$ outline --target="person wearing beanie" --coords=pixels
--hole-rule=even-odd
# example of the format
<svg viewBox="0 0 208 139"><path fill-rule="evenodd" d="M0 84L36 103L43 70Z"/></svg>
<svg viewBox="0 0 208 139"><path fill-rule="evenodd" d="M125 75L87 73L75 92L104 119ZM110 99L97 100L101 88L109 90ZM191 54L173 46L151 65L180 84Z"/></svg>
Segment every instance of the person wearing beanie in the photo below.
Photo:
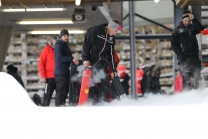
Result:
<svg viewBox="0 0 208 139"><path fill-rule="evenodd" d="M144 95L146 93L150 93L151 91L151 67L146 67L142 68L142 69L144 73L143 77L141 81L141 87L142 95Z"/></svg>
<svg viewBox="0 0 208 139"><path fill-rule="evenodd" d="M39 73L43 83L45 83L45 88L43 98L43 106L49 106L50 104L51 98L53 93L56 88L55 80L54 75L55 64L54 57L54 51L55 45L57 40L60 39L59 35L54 35L51 40L44 48L41 52L39 57L38 66Z"/></svg>
<svg viewBox="0 0 208 139"><path fill-rule="evenodd" d="M74 58L72 55L72 53L68 45L69 38L69 34L68 30L64 29L62 29L60 33L60 40L57 40L55 47L55 73L54 71L56 86L56 92L55 105L58 106L64 106L66 102L66 100L69 90L69 79L70 73L69 68L72 61L77 65L79 64L79 63L78 59Z"/></svg>
<svg viewBox="0 0 208 139"><path fill-rule="evenodd" d="M95 26L88 29L85 35L84 44L83 42L82 60L85 67L89 66L93 66L92 70L93 72L93 80L98 75L96 71L104 71L105 76L99 81L93 81L95 85L90 88L89 96L94 102L100 99L101 98L102 100L107 101L109 96L110 91L110 87L108 83L108 65L110 64L111 69L111 73L112 79L116 73L116 64L113 56L114 52L115 36L117 33L121 28L120 22L117 20L112 20L108 23L107 23ZM99 62L95 65L93 65L97 62ZM99 99L98 97L99 95L100 97Z"/></svg>
<svg viewBox="0 0 208 139"><path fill-rule="evenodd" d="M7 66L7 73L14 77L20 84L23 88L25 88L24 85L24 84L21 77L19 76L18 72L18 68L16 67L12 64L11 64Z"/></svg>
<svg viewBox="0 0 208 139"><path fill-rule="evenodd" d="M177 56L178 61L179 69L183 78L183 89L188 90L189 90L193 87L194 89L198 88L200 79L201 64L201 60L199 58L199 53L198 55L199 50L198 43L196 36L196 34L198 34L204 29L200 22L198 21L190 11L185 11L183 14L182 18L182 22L176 27L172 33L171 40L171 45L173 50ZM191 76L193 79L193 84L191 88L190 84L190 80Z"/></svg>
<svg viewBox="0 0 208 139"><path fill-rule="evenodd" d="M69 34L68 30L64 29L62 29L60 33L60 37L62 38L62 36L67 35L69 36Z"/></svg>
<svg viewBox="0 0 208 139"><path fill-rule="evenodd" d="M128 73L127 74L125 65L121 64L119 64L116 69L117 69L118 75L119 78L120 76L120 81L127 96L128 95L129 95L130 81L130 77Z"/></svg>

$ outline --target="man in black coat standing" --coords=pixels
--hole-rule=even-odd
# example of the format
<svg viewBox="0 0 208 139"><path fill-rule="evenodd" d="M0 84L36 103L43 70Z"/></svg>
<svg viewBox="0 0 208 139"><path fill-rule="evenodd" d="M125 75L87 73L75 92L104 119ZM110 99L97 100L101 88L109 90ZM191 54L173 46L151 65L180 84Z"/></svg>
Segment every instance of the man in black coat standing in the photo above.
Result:
<svg viewBox="0 0 208 139"><path fill-rule="evenodd" d="M69 34L68 30L64 29L62 29L60 33L61 40L57 40L55 47L55 75L56 89L57 87L56 94L55 105L58 106L64 106L66 101L67 96L69 91L69 76L70 72L69 70L70 64L72 61L76 64L79 64L79 61L75 58L72 55L72 53L68 45L69 38Z"/></svg>
<svg viewBox="0 0 208 139"><path fill-rule="evenodd" d="M171 42L172 48L175 53L177 56L180 71L182 75L183 79L183 89L187 90L191 89L190 80L191 76L193 78L193 82L192 86L194 89L198 88L199 84L200 76L201 65L201 61L199 58L199 53L198 55L199 49L196 34L197 34L201 33L199 32L204 29L200 22L198 21L190 11L187 11L183 13L182 22L176 27L172 33Z"/></svg>

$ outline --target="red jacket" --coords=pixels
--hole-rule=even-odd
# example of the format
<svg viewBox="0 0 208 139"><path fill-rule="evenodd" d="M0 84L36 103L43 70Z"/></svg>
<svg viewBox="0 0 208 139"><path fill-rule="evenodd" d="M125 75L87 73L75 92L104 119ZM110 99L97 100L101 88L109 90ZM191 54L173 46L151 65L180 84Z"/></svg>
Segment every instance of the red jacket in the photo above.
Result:
<svg viewBox="0 0 208 139"><path fill-rule="evenodd" d="M114 59L116 64L119 65L117 64L121 61L120 60L116 51L114 49Z"/></svg>
<svg viewBox="0 0 208 139"><path fill-rule="evenodd" d="M54 78L55 61L54 58L54 48L52 48L51 44L48 44L42 51L40 55L39 61L38 65L39 71L41 78Z"/></svg>
<svg viewBox="0 0 208 139"><path fill-rule="evenodd" d="M183 91L182 90L182 82L183 80L181 75L179 75L176 77L175 84L175 91L174 89L175 93Z"/></svg>
<svg viewBox="0 0 208 139"><path fill-rule="evenodd" d="M142 79L144 74L143 70L139 70L141 69L137 70L136 71L136 78L137 82L136 80L137 84L137 95L142 95L141 82Z"/></svg>

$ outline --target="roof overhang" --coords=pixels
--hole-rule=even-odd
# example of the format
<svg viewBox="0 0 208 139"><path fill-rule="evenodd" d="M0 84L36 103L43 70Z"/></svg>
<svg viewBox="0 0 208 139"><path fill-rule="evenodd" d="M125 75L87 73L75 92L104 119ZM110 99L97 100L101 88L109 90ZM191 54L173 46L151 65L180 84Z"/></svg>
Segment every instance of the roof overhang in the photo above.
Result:
<svg viewBox="0 0 208 139"><path fill-rule="evenodd" d="M184 8L185 6L192 5L208 5L208 0L174 0L176 1L176 5L181 6L179 7Z"/></svg>
<svg viewBox="0 0 208 139"><path fill-rule="evenodd" d="M31 5L44 4L42 5L47 4L45 5L52 4L70 4L75 3L75 0L1 0L3 6L4 5L17 5L21 4L22 6L22 4L27 5ZM108 2L114 2L129 1L138 1L136 0L81 0L81 3L93 3ZM143 1L145 0L140 0Z"/></svg>

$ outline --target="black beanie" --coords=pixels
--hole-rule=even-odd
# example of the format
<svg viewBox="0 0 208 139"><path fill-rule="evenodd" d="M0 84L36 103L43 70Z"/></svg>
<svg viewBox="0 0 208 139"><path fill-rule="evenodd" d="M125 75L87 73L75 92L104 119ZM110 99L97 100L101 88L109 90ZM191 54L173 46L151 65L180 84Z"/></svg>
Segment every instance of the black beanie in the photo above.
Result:
<svg viewBox="0 0 208 139"><path fill-rule="evenodd" d="M192 13L190 11L187 11L183 12L182 20L183 19L187 17L189 17L188 14L188 13Z"/></svg>
<svg viewBox="0 0 208 139"><path fill-rule="evenodd" d="M54 40L60 39L59 35L55 35L51 38Z"/></svg>
<svg viewBox="0 0 208 139"><path fill-rule="evenodd" d="M62 37L64 35L69 35L69 34L68 30L64 29L62 29L60 33L60 37Z"/></svg>
<svg viewBox="0 0 208 139"><path fill-rule="evenodd" d="M15 65L11 64L7 66L7 70L11 70L15 67L13 66Z"/></svg>

